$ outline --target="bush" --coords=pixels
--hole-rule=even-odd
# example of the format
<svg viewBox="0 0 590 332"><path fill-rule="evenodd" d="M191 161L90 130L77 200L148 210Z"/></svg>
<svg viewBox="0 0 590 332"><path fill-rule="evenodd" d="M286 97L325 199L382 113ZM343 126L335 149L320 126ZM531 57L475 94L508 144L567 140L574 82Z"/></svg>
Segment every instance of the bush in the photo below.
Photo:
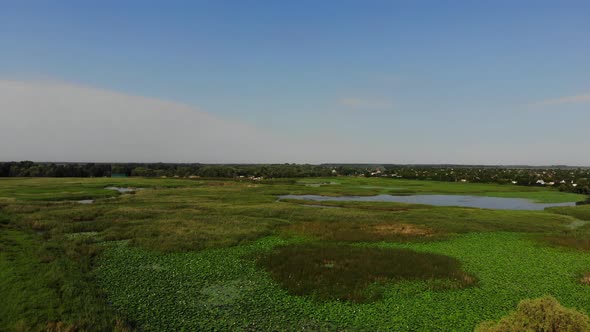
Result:
<svg viewBox="0 0 590 332"><path fill-rule="evenodd" d="M554 298L550 296L546 296L538 299L527 299L520 302L516 311L503 318L498 322L484 322L476 328L476 332L523 332L527 331L550 332L577 332L590 331L590 319L584 314L575 310L564 307Z"/></svg>

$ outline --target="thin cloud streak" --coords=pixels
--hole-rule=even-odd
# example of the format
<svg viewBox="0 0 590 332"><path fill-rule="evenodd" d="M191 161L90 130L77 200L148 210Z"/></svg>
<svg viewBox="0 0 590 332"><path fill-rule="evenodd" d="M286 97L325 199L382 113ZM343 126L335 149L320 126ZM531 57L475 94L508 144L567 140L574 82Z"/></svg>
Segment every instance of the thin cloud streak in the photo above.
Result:
<svg viewBox="0 0 590 332"><path fill-rule="evenodd" d="M567 96L553 99L549 99L534 103L530 105L537 106L545 106L556 105L573 104L586 103L590 103L590 93L584 94L571 96Z"/></svg>

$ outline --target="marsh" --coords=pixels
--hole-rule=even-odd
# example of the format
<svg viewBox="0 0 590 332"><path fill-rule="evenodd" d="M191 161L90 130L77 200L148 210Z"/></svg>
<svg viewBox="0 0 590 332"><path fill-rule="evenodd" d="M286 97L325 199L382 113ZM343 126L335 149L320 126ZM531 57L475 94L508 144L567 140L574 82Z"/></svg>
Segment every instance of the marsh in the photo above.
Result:
<svg viewBox="0 0 590 332"><path fill-rule="evenodd" d="M317 201L351 201L374 202L390 202L414 204L423 204L439 206L455 206L507 210L543 210L548 207L565 206L575 206L577 202L553 203L538 203L527 199L521 198L490 197L484 196L452 195L387 195L383 194L372 196L340 196L336 197L332 196L310 195L283 195L278 197L281 199L297 199Z"/></svg>

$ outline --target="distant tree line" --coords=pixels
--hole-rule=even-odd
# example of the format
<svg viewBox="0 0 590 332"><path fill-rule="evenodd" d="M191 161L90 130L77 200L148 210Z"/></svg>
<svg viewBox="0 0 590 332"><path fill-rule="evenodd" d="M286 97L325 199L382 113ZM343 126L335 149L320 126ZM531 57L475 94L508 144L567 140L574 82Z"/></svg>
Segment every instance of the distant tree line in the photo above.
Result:
<svg viewBox="0 0 590 332"><path fill-rule="evenodd" d="M332 176L333 172L331 168L316 165L302 164L294 164L242 165L238 164L232 165L180 164L158 163L116 163L112 164L92 163L37 163L29 161L0 163L0 177L109 177L113 175L119 175L149 177L208 177L223 178L246 177L277 178L320 177Z"/></svg>
<svg viewBox="0 0 590 332"><path fill-rule="evenodd" d="M102 177L111 175L111 164L97 164L91 163L85 164L67 163L63 164L47 163L37 163L30 161L23 161L19 162L6 162L0 163L0 177Z"/></svg>
<svg viewBox="0 0 590 332"><path fill-rule="evenodd" d="M586 194L590 194L590 169L558 166L546 168L534 167L503 167L447 165L387 165L349 164L324 164L320 165L300 164L202 164L144 163L39 163L28 161L19 162L0 162L0 177L108 177L115 175L150 177L193 177L216 178L290 178L313 177L346 176L381 177L457 182L512 184L528 186L551 186L562 191Z"/></svg>

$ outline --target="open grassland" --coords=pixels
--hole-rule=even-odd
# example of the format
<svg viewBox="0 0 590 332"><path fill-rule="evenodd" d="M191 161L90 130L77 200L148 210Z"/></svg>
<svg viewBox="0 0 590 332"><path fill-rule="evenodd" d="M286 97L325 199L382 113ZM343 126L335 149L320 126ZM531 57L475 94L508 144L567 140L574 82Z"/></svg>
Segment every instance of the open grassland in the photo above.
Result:
<svg viewBox="0 0 590 332"><path fill-rule="evenodd" d="M75 327L81 330L226 330L449 330L470 331L481 321L500 318L512 310L521 299L553 294L564 305L590 312L590 286L580 282L590 270L590 206L550 208L545 211L513 211L372 202L310 202L298 200L276 201L279 194L353 195L440 193L526 198L547 203L585 200L582 196L535 187L340 177L336 178L253 182L241 181L162 179L0 179L0 296L0 330L40 330ZM145 188L129 195L103 189L109 186ZM96 199L92 205L75 202L82 199ZM306 204L333 206L340 208L318 208ZM382 264L390 259L399 265Z"/></svg>

